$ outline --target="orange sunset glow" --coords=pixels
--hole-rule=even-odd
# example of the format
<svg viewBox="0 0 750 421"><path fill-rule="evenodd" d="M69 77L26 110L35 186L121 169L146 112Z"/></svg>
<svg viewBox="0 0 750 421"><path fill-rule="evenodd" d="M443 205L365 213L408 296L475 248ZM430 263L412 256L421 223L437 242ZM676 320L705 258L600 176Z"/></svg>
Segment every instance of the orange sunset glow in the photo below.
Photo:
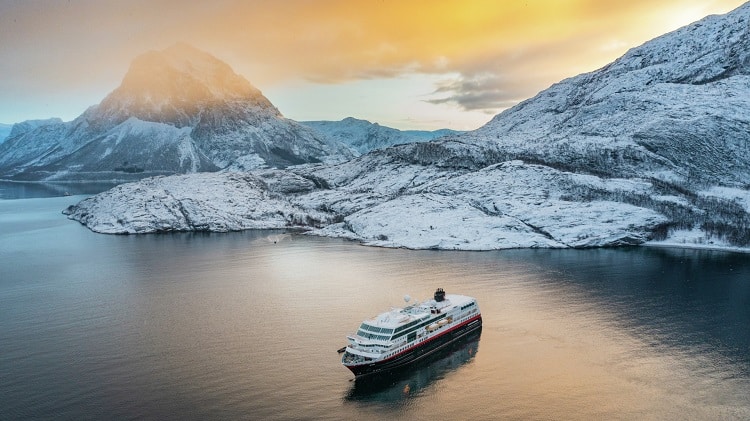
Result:
<svg viewBox="0 0 750 421"><path fill-rule="evenodd" d="M70 121L118 86L132 59L145 51L162 49L177 42L185 42L214 55L259 88L284 115L295 120L338 120L351 116L402 129L475 129L494 115L562 79L599 68L641 43L710 14L726 13L743 3L739 0L594 1L590 0L497 2L491 1L359 1L323 0L186 2L165 0L117 2L72 0L64 1L3 2L0 7L0 122L13 123L27 119L57 117Z"/></svg>

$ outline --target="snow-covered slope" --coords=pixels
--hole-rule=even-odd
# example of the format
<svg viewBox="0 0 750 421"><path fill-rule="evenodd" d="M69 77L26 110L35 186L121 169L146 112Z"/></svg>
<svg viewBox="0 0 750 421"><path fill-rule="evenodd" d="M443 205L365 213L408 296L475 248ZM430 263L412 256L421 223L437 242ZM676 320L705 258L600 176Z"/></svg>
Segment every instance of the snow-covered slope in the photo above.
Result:
<svg viewBox="0 0 750 421"><path fill-rule="evenodd" d="M497 116L477 131L429 142L407 144L374 151L340 164L295 167L268 175L276 187L260 186L286 216L286 205L295 208L295 225L307 226L316 234L354 238L370 244L394 247L457 249L489 249L519 247L584 247L638 244L647 241L670 241L670 234L684 239L689 230L694 241L750 247L750 210L747 197L750 183L750 3L726 15L710 17L630 50L626 55L602 69L563 81ZM70 217L83 222L93 230L103 232L147 232L191 228L162 222L163 218L127 204L140 202L136 184L127 191L108 191L69 209ZM230 199L197 192L189 194L189 199L228 209ZM243 229L243 224L230 222L240 214L232 212L214 215L228 229ZM274 227L273 211L253 219L262 227ZM159 184L189 182L170 178L148 181ZM178 211L179 205L158 198L161 204ZM135 217L140 223L138 231L129 229ZM112 203L117 203L116 216L111 216ZM212 213L205 204L200 212ZM299 188L286 188L287 181ZM227 179L221 183L238 183Z"/></svg>
<svg viewBox="0 0 750 421"><path fill-rule="evenodd" d="M416 165L378 160L384 170L373 175L394 174L384 183L372 183L369 177L328 178L330 168L299 168L244 174L227 172L153 178L120 186L70 207L66 213L95 231L105 233L134 233L201 230L223 231L256 228L305 227L320 235L352 238L374 245L396 247L477 250L528 247L588 247L638 244L646 240L666 218L653 210L609 200L599 200L583 203L569 198L585 185L625 192L646 192L652 187L647 183L624 180L603 180L593 176L582 176L514 161L463 174ZM339 174L356 168L354 161L339 169Z"/></svg>
<svg viewBox="0 0 750 421"><path fill-rule="evenodd" d="M61 124L62 120L58 118L50 118L46 119L28 120L18 123L12 125L9 133L8 138L16 137L46 125Z"/></svg>
<svg viewBox="0 0 750 421"><path fill-rule="evenodd" d="M98 233L142 233L158 231L222 231L261 228L281 228L301 225L308 226L314 223L313 218L326 218L325 214L313 211L303 212L285 200L276 198L275 187L280 191L295 190L308 190L312 188L312 183L299 177L281 177L275 181L272 170L266 178L257 174L227 172L191 174L177 176L149 178L137 183L129 183L116 186L106 194L87 199L65 211L85 224L96 224ZM125 196L133 198L127 202L119 200Z"/></svg>
<svg viewBox="0 0 750 421"><path fill-rule="evenodd" d="M58 126L62 124L62 120L58 118L50 118L52 119L33 120L29 120L11 125L6 127L7 134L4 139L0 139L0 144L4 143L5 141L21 137L28 133L45 126ZM34 159L46 149L40 149L39 143L44 143L44 138L38 142L29 142L30 148L14 148L10 147L0 148L0 162L6 161L15 162L12 160L21 160L17 162L24 162L30 159ZM0 137L3 136L2 132L3 128L0 126ZM44 129L39 132L45 132L49 129Z"/></svg>
<svg viewBox="0 0 750 421"><path fill-rule="evenodd" d="M729 14L709 17L632 49L619 59L599 70L567 79L497 116L485 126L470 135L471 140L490 145L507 157L522 157L573 170L623 176L635 175L653 177L689 188L694 183L726 183L742 187L750 178L750 94L750 3Z"/></svg>
<svg viewBox="0 0 750 421"><path fill-rule="evenodd" d="M177 44L165 50L148 52L134 59L120 86L97 105L90 108L72 122L47 125L20 133L0 146L0 177L25 180L80 179L118 180L153 175L217 170L223 168L243 169L284 166L313 162L336 162L353 156L351 150L342 144L319 135L309 128L286 118L253 86L224 63L206 53L184 44Z"/></svg>
<svg viewBox="0 0 750 421"><path fill-rule="evenodd" d="M23 168L44 164L50 154L59 153L60 149L59 139L65 136L67 127L66 123L58 120L46 124L30 126L24 123L15 124L12 133L0 147L0 178L12 178L11 175L23 171Z"/></svg>
<svg viewBox="0 0 750 421"><path fill-rule="evenodd" d="M400 130L384 126L364 120L349 117L339 121L302 121L303 125L310 127L327 137L350 146L361 155L376 149L380 149L400 144L429 141L443 136L459 134L460 132L447 129L443 129L432 131L406 130Z"/></svg>
<svg viewBox="0 0 750 421"><path fill-rule="evenodd" d="M10 138L19 136L42 126L53 124L58 124L63 122L58 118L49 118L51 119L28 120L18 123L9 125L5 124L0 124L0 143L1 143Z"/></svg>

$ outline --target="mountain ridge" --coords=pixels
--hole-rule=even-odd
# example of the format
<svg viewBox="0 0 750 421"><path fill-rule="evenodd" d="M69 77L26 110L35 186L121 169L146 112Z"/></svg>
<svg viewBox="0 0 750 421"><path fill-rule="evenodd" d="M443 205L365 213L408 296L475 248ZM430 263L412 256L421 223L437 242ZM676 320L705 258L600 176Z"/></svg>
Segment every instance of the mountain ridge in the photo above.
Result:
<svg viewBox="0 0 750 421"><path fill-rule="evenodd" d="M385 148L396 145L401 144L429 141L440 137L462 133L458 131L447 129L442 129L430 131L416 130L401 130L385 126L365 120L348 117L338 121L301 121L300 123L312 128L326 136L341 142L352 148L360 154L364 154L373 150Z"/></svg>
<svg viewBox="0 0 750 421"><path fill-rule="evenodd" d="M516 150L557 165L563 165L585 155L579 151L571 156L570 151L558 150L545 156L535 153L527 144L569 145L574 143L594 148L598 154L613 144L621 155L596 166L595 170L611 171L613 167L621 171L620 176L640 168L622 165L641 160L661 161L661 171L670 172L670 166L692 170L692 174L672 174L684 181L697 178L712 183L723 176L719 168L705 173L678 151L671 149L659 153L662 148L673 148L676 143L692 140L691 147L699 148L703 139L692 139L694 132L704 131L703 137L713 136L728 144L739 138L745 144L749 121L746 114L736 110L747 110L747 76L750 72L750 24L750 4L745 4L728 14L708 17L631 49L615 61L597 70L566 79L496 116L487 124L471 134L476 141L498 139L505 152ZM737 182L750 176L747 152L740 145L717 154L729 160L737 158L732 164L742 170L733 181ZM668 131L679 131L680 135L669 138ZM723 135L724 128L730 132L732 136ZM566 141L575 136L575 142Z"/></svg>
<svg viewBox="0 0 750 421"><path fill-rule="evenodd" d="M16 180L131 180L149 176L201 171L215 171L223 168L246 169L260 167L281 167L304 163L342 160L353 156L349 148L335 141L320 136L310 129L284 117L259 90L233 71L230 66L207 53L184 44L177 44L164 50L147 52L134 59L121 84L98 104L90 107L71 122L46 125L10 137L0 147L0 177ZM133 135L145 127L150 127L145 131L159 141L154 144Z"/></svg>

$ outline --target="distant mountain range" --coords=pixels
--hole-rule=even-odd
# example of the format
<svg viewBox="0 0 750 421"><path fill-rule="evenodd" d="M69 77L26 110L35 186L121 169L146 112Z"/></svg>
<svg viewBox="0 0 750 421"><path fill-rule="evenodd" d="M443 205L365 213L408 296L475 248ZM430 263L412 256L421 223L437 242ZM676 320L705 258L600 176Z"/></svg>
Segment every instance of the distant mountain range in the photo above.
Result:
<svg viewBox="0 0 750 421"><path fill-rule="evenodd" d="M648 42L601 69L562 81L501 114L479 130L436 140L378 149L346 162L275 170L256 171L239 178L228 173L167 178L121 186L86 200L66 211L94 231L114 233L183 230L226 230L259 227L300 226L322 235L348 237L379 246L448 249L490 249L524 247L587 247L620 245L659 241L677 243L686 239L701 246L716 245L750 247L750 3L725 15L709 17ZM262 214L251 214L221 191L234 192L240 185L251 197L274 199ZM164 209L169 211L144 214L143 209Z"/></svg>
<svg viewBox="0 0 750 421"><path fill-rule="evenodd" d="M401 130L384 126L364 120L349 117L339 121L301 121L302 124L314 129L328 138L342 143L350 147L361 155L376 149L381 149L395 145L429 141L444 136L458 134L462 132L446 129L442 129L433 131Z"/></svg>
<svg viewBox="0 0 750 421"><path fill-rule="evenodd" d="M124 180L156 175L219 170L226 168L240 170L264 167L285 167L294 164L341 161L353 157L352 150L339 142L333 141L294 121L287 119L253 86L224 63L210 55L184 44L178 44L164 50L145 53L133 61L120 86L95 106L91 107L72 122L55 121L11 134L0 147L0 178L19 180Z"/></svg>

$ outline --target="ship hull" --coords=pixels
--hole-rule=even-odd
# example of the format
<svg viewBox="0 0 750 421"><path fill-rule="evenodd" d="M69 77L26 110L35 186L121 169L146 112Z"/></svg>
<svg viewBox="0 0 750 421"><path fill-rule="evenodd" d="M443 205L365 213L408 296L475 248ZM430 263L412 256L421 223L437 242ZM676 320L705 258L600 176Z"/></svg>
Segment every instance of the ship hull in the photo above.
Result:
<svg viewBox="0 0 750 421"><path fill-rule="evenodd" d="M435 337L430 340L393 357L380 361L370 362L365 364L349 365L345 365L356 377L367 376L377 373L382 373L403 368L408 365L423 359L427 357L474 332L481 331L482 323L481 315L463 324L455 327L440 335Z"/></svg>

